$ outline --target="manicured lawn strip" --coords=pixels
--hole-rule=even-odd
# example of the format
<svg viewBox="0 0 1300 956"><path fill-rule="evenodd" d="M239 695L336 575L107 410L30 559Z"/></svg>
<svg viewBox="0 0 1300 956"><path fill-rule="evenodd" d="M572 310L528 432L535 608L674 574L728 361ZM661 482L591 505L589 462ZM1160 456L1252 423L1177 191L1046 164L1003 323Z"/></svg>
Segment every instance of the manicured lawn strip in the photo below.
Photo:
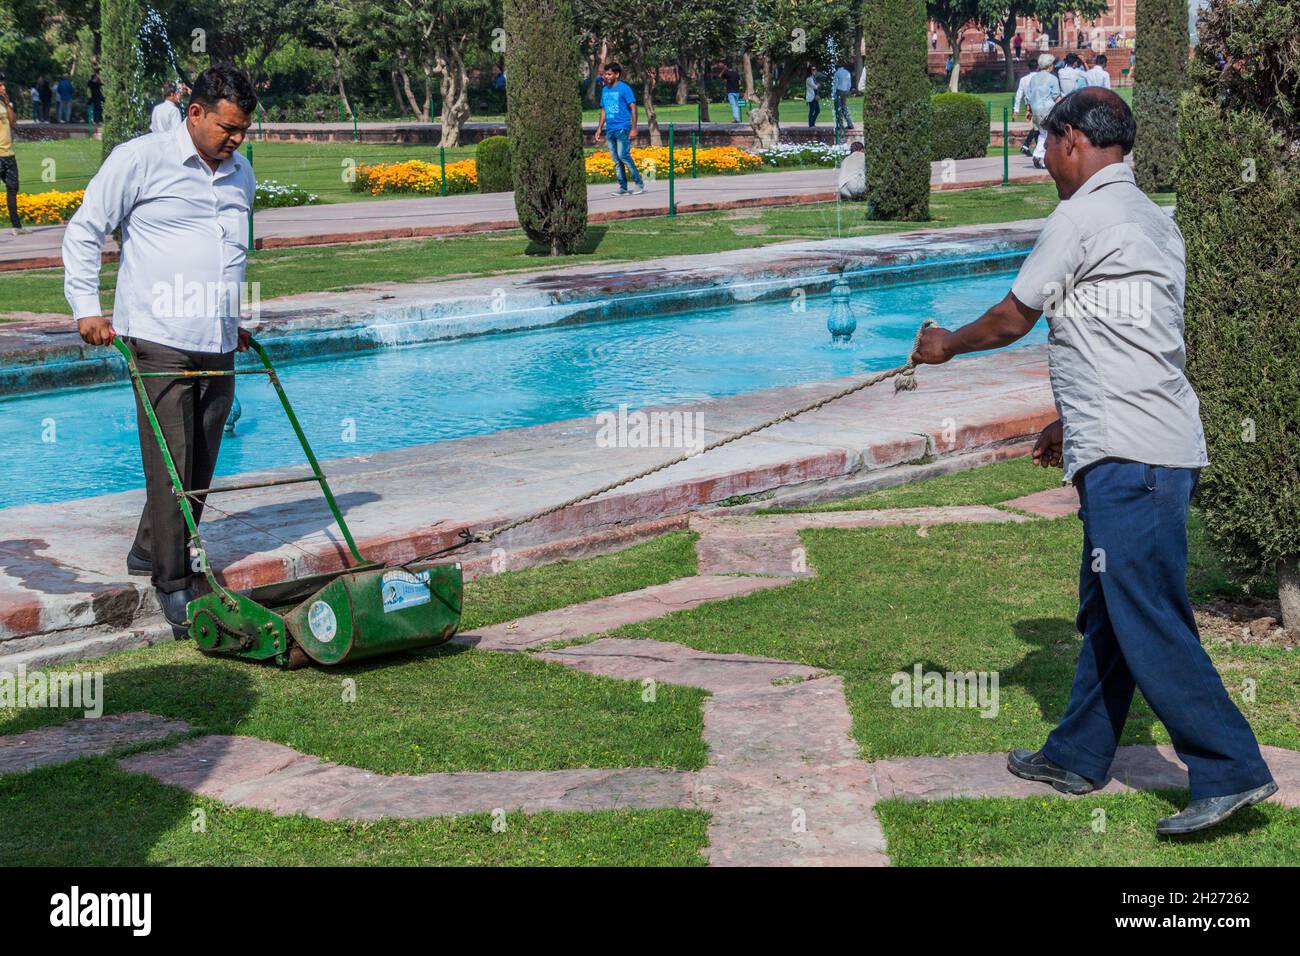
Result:
<svg viewBox="0 0 1300 956"><path fill-rule="evenodd" d="M932 227L958 226L1040 218L1050 213L1058 201L1051 185L1034 184L940 193L932 195L930 223L868 223L858 207L832 203L731 210L619 221L590 225L582 251L559 262L539 253L519 230L438 239L393 241L339 246L257 250L251 255L247 281L259 283L262 300L307 292L340 291L381 282L409 282L440 278L544 270L596 261L629 262L679 254L705 255L793 240L874 235ZM71 314L64 297L61 268L7 273L4 277L6 310ZM104 307L111 308L117 266L110 263L100 274Z"/></svg>
<svg viewBox="0 0 1300 956"><path fill-rule="evenodd" d="M237 809L160 784L143 775L125 773L109 759L97 758L0 778L0 866L171 865L188 866L417 865L506 866L702 866L701 849L706 845L707 813L675 810L523 814L507 814L504 832L493 832L491 816L485 814L414 821L388 819L369 823L317 820L300 816L278 817L263 811ZM193 832L200 819L206 829Z"/></svg>
<svg viewBox="0 0 1300 956"><path fill-rule="evenodd" d="M543 566L481 577L467 583L465 604L462 616L462 632L594 599L663 583L697 573L697 559L694 544L698 534L683 531L666 534L615 553L577 560L567 560Z"/></svg>
<svg viewBox="0 0 1300 956"><path fill-rule="evenodd" d="M276 741L325 759L385 773L423 773L441 771L643 766L696 769L707 760L702 737L701 690L666 686L653 703L643 703L639 683L595 677L524 655L481 653L448 646L334 669L311 668L290 672L237 660L204 657L188 641L125 652L78 665L74 669L104 672L105 712L142 711L184 719L204 732L248 735ZM695 571L691 535L680 533L638 545L622 553L501 575L467 585L467 621L474 627L676 578ZM80 716L80 712L41 708L0 711L0 733L14 733ZM354 682L355 701L344 701L345 679Z"/></svg>
<svg viewBox="0 0 1300 956"><path fill-rule="evenodd" d="M615 635L679 642L708 651L768 655L822 667L843 676L855 734L865 759L899 755L971 753L1040 746L1066 705L1080 641L1074 626L1081 525L1073 518L1013 525L932 527L924 538L910 528L805 531L802 536L817 578L621 628ZM1300 749L1300 657L1281 648L1209 647L1230 691L1264 743ZM920 662L924 671L995 671L999 674L1000 712L990 720L971 708L897 708L891 705L891 675ZM1139 695L1130 714L1123 743L1166 742L1166 733ZM1255 701L1245 700L1248 679L1254 682ZM1198 554L1192 569L1212 565Z"/></svg>
<svg viewBox="0 0 1300 956"><path fill-rule="evenodd" d="M852 498L788 509L768 509L759 513L810 512L830 512L859 510L972 505L994 505L1028 494L1060 487L1062 472L1058 469L1046 469L1035 466L1028 456L920 481L894 486Z"/></svg>
<svg viewBox="0 0 1300 956"><path fill-rule="evenodd" d="M958 799L935 801L886 800L875 805L887 837L891 863L899 866L1296 866L1300 860L1300 810L1266 802L1247 809L1207 834L1170 840L1155 837L1155 821L1186 806L1186 791L1072 797ZM1093 831L1104 821L1105 832Z"/></svg>

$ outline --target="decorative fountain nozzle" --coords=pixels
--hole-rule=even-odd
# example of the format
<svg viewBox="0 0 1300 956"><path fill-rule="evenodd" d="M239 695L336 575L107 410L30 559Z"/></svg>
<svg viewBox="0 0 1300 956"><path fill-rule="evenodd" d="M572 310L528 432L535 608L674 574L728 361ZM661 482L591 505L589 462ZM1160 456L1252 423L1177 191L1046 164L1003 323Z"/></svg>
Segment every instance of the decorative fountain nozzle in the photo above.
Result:
<svg viewBox="0 0 1300 956"><path fill-rule="evenodd" d="M851 290L842 273L832 286L831 295L832 304L827 321L827 327L831 334L833 344L848 343L857 327L857 323L850 304Z"/></svg>

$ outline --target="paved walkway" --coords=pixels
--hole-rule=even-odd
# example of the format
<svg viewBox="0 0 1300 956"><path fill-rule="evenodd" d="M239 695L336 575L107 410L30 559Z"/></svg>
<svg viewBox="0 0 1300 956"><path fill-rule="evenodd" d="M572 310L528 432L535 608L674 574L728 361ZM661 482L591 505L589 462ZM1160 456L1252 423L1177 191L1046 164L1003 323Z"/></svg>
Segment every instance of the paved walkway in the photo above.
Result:
<svg viewBox="0 0 1300 956"><path fill-rule="evenodd" d="M512 192L404 198L260 210L253 217L257 245L264 248L424 236L451 235L518 227ZM837 180L835 168L677 179L675 195L678 212L834 200ZM643 196L614 197L611 183L588 186L589 221L598 222L621 218L663 215L668 207L668 183L662 180L651 185ZM0 236L0 269L61 266L62 225L34 227L24 237ZM1001 183L1003 161L998 156L956 161L951 170L942 163L932 163L932 187L940 190ZM1046 172L1034 169L1029 159L1015 152L1010 161L1011 178L1017 182L1047 181Z"/></svg>
<svg viewBox="0 0 1300 956"><path fill-rule="evenodd" d="M642 768L383 775L324 761L280 744L251 738L213 735L123 759L122 768L236 806L329 819L422 818L470 813L564 811L667 807L704 809L710 813L708 858L711 865L887 865L887 847L873 807L878 799L1062 795L1006 773L1003 753L860 761L840 678L806 665L746 655L703 652L674 643L607 638L536 653L539 658L601 676L699 687L710 691L703 718L710 763L698 773ZM800 528L912 525L1057 517L1078 507L1072 487L1016 499L1017 514L983 506L695 519L701 557L720 570L777 575L760 579L706 574L533 616L456 638L482 651L517 652L768 587L790 583L790 549L783 564L765 559L758 570L746 534L763 536L770 557L795 542ZM0 773L30 769L33 748L40 764L68 760L123 744L123 725L135 724L135 739L155 739L188 729L183 723L123 714L116 729L102 734L81 720L29 734L14 747L0 737ZM1186 773L1169 746L1122 747L1102 793L1186 787ZM1300 753L1267 746L1263 752L1280 786L1277 803L1300 807ZM28 761L5 759L7 753L28 753Z"/></svg>

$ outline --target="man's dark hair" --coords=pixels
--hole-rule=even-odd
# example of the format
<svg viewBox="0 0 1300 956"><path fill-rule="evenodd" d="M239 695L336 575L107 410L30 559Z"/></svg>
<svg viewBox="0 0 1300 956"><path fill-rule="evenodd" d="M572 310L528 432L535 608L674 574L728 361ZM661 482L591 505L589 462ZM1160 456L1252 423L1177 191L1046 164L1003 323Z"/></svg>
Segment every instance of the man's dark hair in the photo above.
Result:
<svg viewBox="0 0 1300 956"><path fill-rule="evenodd" d="M621 75L623 71L621 66L619 63L611 61L605 65L604 69L607 71L613 72L617 75Z"/></svg>
<svg viewBox="0 0 1300 956"><path fill-rule="evenodd" d="M1102 87L1084 87L1071 92L1055 104L1042 124L1053 135L1062 136L1067 125L1084 134L1091 144L1099 149L1122 145L1125 154L1132 149L1136 133L1136 123L1129 105L1117 94Z"/></svg>
<svg viewBox="0 0 1300 956"><path fill-rule="evenodd" d="M173 82L167 82L163 84L162 90L162 94L164 98L171 96L177 92L177 85Z"/></svg>
<svg viewBox="0 0 1300 956"><path fill-rule="evenodd" d="M198 103L207 110L215 110L219 101L226 100L235 105L240 111L252 115L257 103L257 97L252 84L247 74L231 66L217 66L203 71L195 80L190 97L191 102Z"/></svg>
<svg viewBox="0 0 1300 956"><path fill-rule="evenodd" d="M1107 56L1104 54L1098 54L1094 59L1094 65L1099 66L1105 66L1107 62Z"/></svg>
<svg viewBox="0 0 1300 956"><path fill-rule="evenodd" d="M865 150L864 145L859 141L854 141L850 147L850 152L864 152Z"/></svg>

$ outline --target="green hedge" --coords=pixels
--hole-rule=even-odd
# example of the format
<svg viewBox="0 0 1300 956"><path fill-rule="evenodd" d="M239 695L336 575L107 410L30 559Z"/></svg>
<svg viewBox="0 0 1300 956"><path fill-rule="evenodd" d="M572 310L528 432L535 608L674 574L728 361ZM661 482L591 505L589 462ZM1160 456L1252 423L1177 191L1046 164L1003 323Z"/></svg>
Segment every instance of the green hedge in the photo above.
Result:
<svg viewBox="0 0 1300 956"><path fill-rule="evenodd" d="M863 5L862 27L866 46L867 82L864 96L863 141L866 149L868 218L873 220L922 221L929 220L930 167L932 122L931 91L927 70L926 0L874 0Z"/></svg>
<svg viewBox="0 0 1300 956"><path fill-rule="evenodd" d="M989 138L989 122L987 106L984 100L972 94L947 92L936 95L932 98L933 127L930 157L932 161L947 159L967 159L986 155Z"/></svg>
<svg viewBox="0 0 1300 956"><path fill-rule="evenodd" d="M483 193L513 191L513 183L509 142L506 136L490 136L481 141L476 148L476 166L479 191Z"/></svg>
<svg viewBox="0 0 1300 956"><path fill-rule="evenodd" d="M1274 129L1256 112L1238 109L1222 112L1211 94L1195 90L1182 98L1177 173L1177 220L1187 246L1186 330L1189 378L1198 394L1211 464L1203 473L1198 492L1208 528L1236 569L1250 576L1270 575L1279 561L1300 556L1300 327L1293 292L1300 287L1300 161L1286 159Z"/></svg>
<svg viewBox="0 0 1300 956"><path fill-rule="evenodd" d="M1167 191L1172 187L1175 158L1177 154L1179 103L1184 88L1189 49L1188 10L1186 0L1140 0L1135 8L1136 33L1141 39L1135 73L1132 107L1137 124L1137 134L1134 150L1134 171L1138 185L1147 192Z"/></svg>

